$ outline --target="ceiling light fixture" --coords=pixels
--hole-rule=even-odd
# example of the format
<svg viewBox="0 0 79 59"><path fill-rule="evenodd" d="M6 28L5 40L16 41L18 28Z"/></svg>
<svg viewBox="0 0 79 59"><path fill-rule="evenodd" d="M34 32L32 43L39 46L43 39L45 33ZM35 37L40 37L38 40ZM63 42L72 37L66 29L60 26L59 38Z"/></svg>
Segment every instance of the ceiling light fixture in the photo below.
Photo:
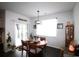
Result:
<svg viewBox="0 0 79 59"><path fill-rule="evenodd" d="M41 22L39 19L39 12L41 11L37 10L38 15L37 18L39 20L36 20L36 24L40 24Z"/></svg>

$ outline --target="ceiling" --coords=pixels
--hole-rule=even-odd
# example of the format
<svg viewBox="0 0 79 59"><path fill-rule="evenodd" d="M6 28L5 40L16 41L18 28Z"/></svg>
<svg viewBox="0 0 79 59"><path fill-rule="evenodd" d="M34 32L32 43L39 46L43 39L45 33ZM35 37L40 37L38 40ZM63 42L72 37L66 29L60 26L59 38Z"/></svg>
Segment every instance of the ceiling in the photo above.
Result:
<svg viewBox="0 0 79 59"><path fill-rule="evenodd" d="M24 15L28 17L36 17L37 15L37 10L40 10L40 14L39 12L40 16L42 16L47 15L60 12L69 11L73 9L75 4L75 2L0 2L0 7L1 9L5 9L13 11L20 14Z"/></svg>

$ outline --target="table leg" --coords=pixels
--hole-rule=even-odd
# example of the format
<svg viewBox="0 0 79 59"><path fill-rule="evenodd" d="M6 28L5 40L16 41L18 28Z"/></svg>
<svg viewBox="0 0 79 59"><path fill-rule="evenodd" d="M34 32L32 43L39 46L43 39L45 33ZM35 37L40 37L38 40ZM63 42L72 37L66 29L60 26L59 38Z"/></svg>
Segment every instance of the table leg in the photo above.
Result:
<svg viewBox="0 0 79 59"><path fill-rule="evenodd" d="M37 48L35 48L35 54L37 54Z"/></svg>

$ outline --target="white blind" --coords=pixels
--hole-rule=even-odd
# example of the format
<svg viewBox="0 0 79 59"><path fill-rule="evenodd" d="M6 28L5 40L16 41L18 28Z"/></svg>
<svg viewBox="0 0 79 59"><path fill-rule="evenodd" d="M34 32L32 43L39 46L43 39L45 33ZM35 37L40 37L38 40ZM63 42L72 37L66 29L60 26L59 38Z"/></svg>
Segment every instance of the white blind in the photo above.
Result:
<svg viewBox="0 0 79 59"><path fill-rule="evenodd" d="M36 33L37 35L48 36L56 36L56 31L57 33L56 29L57 31L57 19L50 19L46 20L42 20L41 23L42 24L37 25Z"/></svg>

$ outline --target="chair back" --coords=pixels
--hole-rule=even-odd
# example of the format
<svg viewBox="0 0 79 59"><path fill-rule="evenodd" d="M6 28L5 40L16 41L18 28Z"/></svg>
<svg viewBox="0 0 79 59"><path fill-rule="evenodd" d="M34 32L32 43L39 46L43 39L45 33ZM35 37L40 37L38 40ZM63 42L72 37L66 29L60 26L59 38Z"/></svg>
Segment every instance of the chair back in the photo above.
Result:
<svg viewBox="0 0 79 59"><path fill-rule="evenodd" d="M40 37L41 42L42 41L47 39L44 37Z"/></svg>
<svg viewBox="0 0 79 59"><path fill-rule="evenodd" d="M21 40L23 46L24 45L25 45L23 40Z"/></svg>
<svg viewBox="0 0 79 59"><path fill-rule="evenodd" d="M21 40L22 44L22 49L24 45L26 47L27 47L28 50L29 48L28 41L25 41Z"/></svg>
<svg viewBox="0 0 79 59"><path fill-rule="evenodd" d="M23 51L24 49L27 53L26 56L28 56L29 52L29 48L28 41L25 41L21 40L22 44L22 54L23 56Z"/></svg>

